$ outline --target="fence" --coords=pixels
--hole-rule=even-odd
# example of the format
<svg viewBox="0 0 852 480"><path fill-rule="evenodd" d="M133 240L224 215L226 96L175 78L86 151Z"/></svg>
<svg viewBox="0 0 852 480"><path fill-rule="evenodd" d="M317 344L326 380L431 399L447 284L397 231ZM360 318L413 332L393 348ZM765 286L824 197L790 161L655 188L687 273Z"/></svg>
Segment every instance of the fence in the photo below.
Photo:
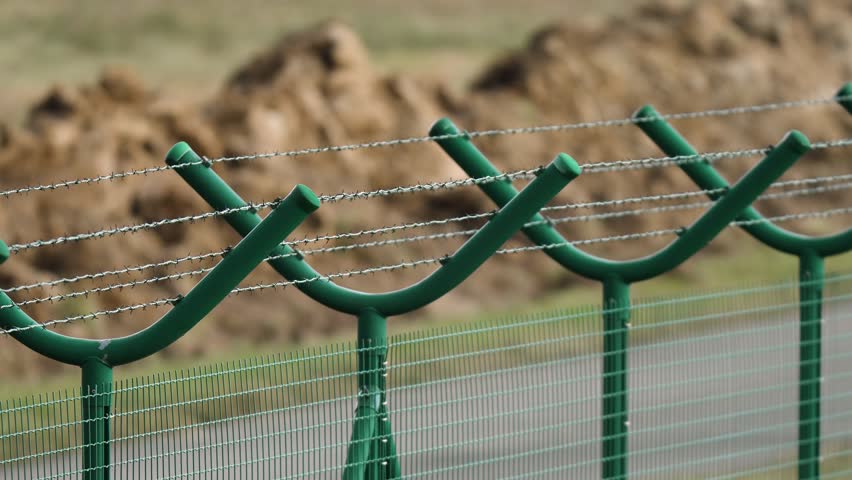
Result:
<svg viewBox="0 0 852 480"><path fill-rule="evenodd" d="M167 155L167 166L5 191L6 196L87 184L173 169L214 208L214 212L9 246L4 256L34 248L125 233L221 215L244 239L233 249L203 255L224 257L216 267L179 275L206 275L187 295L44 322L33 321L20 306L134 285L125 284L14 303L4 292L0 297L0 327L41 355L82 368L82 391L6 405L0 413L4 468L12 478L123 478L135 474L143 477L312 478L342 475L345 479L432 476L495 478L563 477L569 472L613 478L669 475L677 465L707 475L705 457L678 464L671 456L680 446L657 446L673 428L681 435L701 422L754 422L748 432L710 441L736 441L795 427L797 440L776 448L778 456L792 444L799 478L819 478L822 445L843 437L844 429L826 436L819 423L844 419L844 412L821 417L822 407L844 397L845 391L823 395L823 362L842 358L843 316L848 274L825 279L824 258L852 249L852 229L830 237L808 238L774 225L798 217L849 214L850 208L766 218L749 206L759 198L812 194L849 185L812 186L834 182L845 176L777 181L807 150L852 146L850 139L810 143L802 133L790 132L775 147L698 155L666 120L800 107L817 102L803 101L665 116L646 106L628 120L485 132L461 132L446 119L436 123L428 137L212 160L196 155L186 143L177 144ZM576 207L545 205L582 171L573 158L561 153L548 166L502 174L471 143L478 136L628 124L638 125L669 157L584 165L585 173L678 164L710 200L707 211L688 228L593 239L589 243L672 234L678 238L654 255L621 263L589 255L563 238L553 226L582 217L546 218L539 213ZM160 351L191 329L228 294L292 285L327 307L358 317L358 342L300 356L260 360L149 380L113 383L112 369ZM447 294L494 254L542 251L566 269L602 283L604 305L599 309L429 335L388 339L386 318L418 309ZM256 205L244 202L211 168L214 163L435 140L472 178L372 191L318 196L300 184L285 199ZM729 225L739 226L766 245L799 258L798 300L783 298L791 283L630 306L629 285L664 274L694 255ZM499 211L290 242L283 242L321 203L467 186L476 185L499 207ZM483 228L453 234L470 237L454 255L327 275L316 272L307 261L298 244L392 232L473 218L488 219ZM662 366L681 367L690 379L663 385L681 394L699 386L705 394L722 389L737 373L697 377L696 362L751 362L762 352L779 353L768 366L748 370L754 377L709 403L699 397L675 403L653 402L655 389L630 382ZM126 338L97 340L72 339L44 327L170 302L175 307L150 327ZM424 281L394 292L370 294L340 287L332 279L423 264L439 265ZM755 155L765 157L732 186L711 167L716 159ZM254 267L265 260L285 279L273 284L237 286ZM710 458L742 466L743 456L767 455L757 448L731 452L720 446ZM635 428L636 417L654 423L681 408L693 418L663 427ZM783 402L716 415L729 402L777 398ZM838 334L825 341L822 330L823 306L837 309ZM343 250L450 235L438 234L327 248ZM519 230L534 243L528 247L500 248ZM852 84L847 84L834 99L852 113ZM114 271L39 283L48 286L119 273ZM765 342L742 349L728 347L725 342L743 338ZM703 343L718 353L692 358L690 349ZM454 461L450 450L472 448L470 461ZM527 435L549 444L526 448L515 443ZM673 362L660 361L652 351L676 350ZM700 325L698 337L677 333L683 325ZM519 193L510 182L519 177L533 180ZM354 399L358 401L350 431L346 413ZM809 187L764 195L769 187ZM792 385L799 389L794 400L779 394ZM779 376L776 383L760 384L766 371ZM625 204L648 200L644 197L598 203ZM474 450L486 442L500 454ZM798 368L798 380L783 377L793 367ZM636 396L640 406L628 408L628 394ZM404 425L394 435L391 414ZM628 368L629 356L637 354L639 367ZM192 256L161 263L170 265L201 257ZM791 408L797 419L778 422ZM265 207L273 211L262 221L257 212ZM749 319L741 325L724 322L737 317ZM419 415L444 422L429 426ZM600 382L600 395L585 391ZM641 466L628 468L628 458L636 458ZM762 334L776 335L780 343L769 342ZM791 308L800 312L797 320L788 319ZM577 370L592 373L575 382ZM10 288L8 294L25 290L33 285ZM826 284L837 291L823 298ZM698 437L683 445L703 445ZM124 270L154 268L146 264Z"/></svg>

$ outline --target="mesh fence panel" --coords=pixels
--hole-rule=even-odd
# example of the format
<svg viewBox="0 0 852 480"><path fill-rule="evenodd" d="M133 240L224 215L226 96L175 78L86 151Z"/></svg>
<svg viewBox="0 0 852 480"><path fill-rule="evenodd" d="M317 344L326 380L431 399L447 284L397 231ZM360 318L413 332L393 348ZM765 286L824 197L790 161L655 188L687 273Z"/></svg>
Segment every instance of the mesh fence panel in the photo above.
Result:
<svg viewBox="0 0 852 480"><path fill-rule="evenodd" d="M387 398L403 478L600 478L603 327L600 310L590 308L399 335L390 338ZM675 298L636 302L631 309L629 360L629 478L796 478L799 347L797 283L789 282ZM358 394L356 380L358 348L351 344L338 344L287 354L120 381L113 388L111 478L339 478L344 466ZM83 472L81 405L80 391L66 391L3 402L0 414L0 465L3 479L79 478ZM844 478L852 475L852 375L848 367L852 352L852 275L835 275L826 280L824 311L822 428L823 478Z"/></svg>

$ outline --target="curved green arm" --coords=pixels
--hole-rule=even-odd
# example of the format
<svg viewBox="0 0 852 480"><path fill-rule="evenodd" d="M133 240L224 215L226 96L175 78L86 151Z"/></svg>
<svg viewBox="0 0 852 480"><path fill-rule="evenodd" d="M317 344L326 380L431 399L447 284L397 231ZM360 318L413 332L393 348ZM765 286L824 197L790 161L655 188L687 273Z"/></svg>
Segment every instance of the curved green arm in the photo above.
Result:
<svg viewBox="0 0 852 480"><path fill-rule="evenodd" d="M273 259L268 262L285 278L291 281L309 280L295 285L303 292L315 300L335 310L356 315L367 309L373 309L385 316L397 315L417 309L436 300L461 283L492 255L539 210L573 179L580 175L580 167L568 155L560 154L512 201L507 203L495 216L428 277L413 285L396 291L384 293L366 293L338 286L318 273L299 255ZM180 142L171 149L166 160L169 165L189 164L176 170L187 183L194 189L216 210L239 208L247 205L186 143ZM252 210L226 214L225 219L241 236L247 233L261 220ZM284 244L273 250L272 256L292 254L294 250Z"/></svg>
<svg viewBox="0 0 852 480"><path fill-rule="evenodd" d="M571 245L539 214L532 219L541 223L522 228L527 237L538 245L559 244L564 246L545 249L545 253L569 270L589 278L602 281L606 278L616 276L629 283L654 277L674 268L705 246L766 188L789 168L804 153L811 147L807 139L802 133L793 131L784 138L781 143L718 200L703 216L681 234L678 239L653 255L629 261L614 261L591 255ZM453 137L437 141L441 147L472 177L477 178L494 175L497 170L468 138ZM497 205L505 205L518 193L509 183L493 182L479 186ZM429 133L434 136L455 135L460 133L450 120L442 119L435 124Z"/></svg>
<svg viewBox="0 0 852 480"><path fill-rule="evenodd" d="M99 340L73 338L49 330L32 319L17 306L0 309L0 327L8 329L27 328L10 333L16 339L30 348L52 359L69 364L80 365L93 358L112 366L126 364L148 356L163 349L181 337L201 320L251 272L258 264L262 263L270 251L298 226L309 214L318 208L320 204L315 194L303 185L298 185L258 226L224 257L222 261L164 316L147 328L127 337ZM0 305L14 305L13 301L4 293L0 292Z"/></svg>
<svg viewBox="0 0 852 480"><path fill-rule="evenodd" d="M772 223L764 221L764 217L753 207L748 207L736 218L739 220L762 221L741 226L752 236L772 248L791 254L799 256L809 251L825 257L848 251L852 245L852 228L834 235L819 237L812 237L791 232ZM659 114L652 106L644 106L633 116L638 119L655 118L655 120L638 122L639 128L669 156L681 156L698 155L695 149L669 124ZM681 163L680 167L701 189L710 190L729 188L728 182L707 161ZM848 103L848 108L852 108L852 103ZM716 199L711 193L710 198Z"/></svg>

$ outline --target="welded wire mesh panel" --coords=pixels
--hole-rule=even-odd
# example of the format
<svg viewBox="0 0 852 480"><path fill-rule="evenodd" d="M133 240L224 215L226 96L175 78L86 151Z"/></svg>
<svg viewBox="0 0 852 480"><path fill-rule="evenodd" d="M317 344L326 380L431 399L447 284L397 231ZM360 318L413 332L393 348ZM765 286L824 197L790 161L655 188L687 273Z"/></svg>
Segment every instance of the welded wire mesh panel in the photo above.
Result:
<svg viewBox="0 0 852 480"><path fill-rule="evenodd" d="M591 308L393 336L389 343L387 404L403 478L600 478L601 465L603 331L600 310ZM799 304L795 281L684 297L634 302L630 322L628 464L630 478L796 478L798 438ZM111 416L110 473L112 478L341 478L358 398L356 387L358 349L351 345L335 345L281 356L192 369L116 382ZM0 472L8 479L79 478L84 471L82 405L80 392L70 391L4 402L0 414ZM828 277L824 295L822 449L824 478L848 478L852 464L852 380L847 356L852 355L852 275Z"/></svg>
<svg viewBox="0 0 852 480"><path fill-rule="evenodd" d="M112 417L111 478L229 478L335 478L343 466L355 391L356 351L348 345L336 345L279 357L250 360L119 382L115 386ZM80 420L80 397L73 395L64 399L30 399L5 405L0 417L2 428L2 478L18 479L49 478L79 478L85 470L81 461L82 431L85 426ZM314 473L328 468L334 469L323 476Z"/></svg>
<svg viewBox="0 0 852 480"><path fill-rule="evenodd" d="M717 474L741 471L757 465L778 465L795 452L798 382L798 307L795 284L776 288L708 295L706 300L675 301L661 305L634 309L637 335L651 340L630 350L630 469L634 478L703 478Z"/></svg>
<svg viewBox="0 0 852 480"><path fill-rule="evenodd" d="M630 350L630 421L629 456L630 478L797 478L799 371L799 309L797 283L791 283L710 294L705 296L634 307L633 345ZM842 358L852 345L849 304L852 299L852 278L844 276L829 279L824 303L836 327L825 335L823 345L824 361L837 364L832 372L823 372L827 382L848 376L849 364L842 365ZM823 441L826 451L835 448L836 442L852 440L852 383L841 381L824 393L824 403L834 405L824 410L823 422L832 424L833 434L824 430Z"/></svg>
<svg viewBox="0 0 852 480"><path fill-rule="evenodd" d="M0 453L2 478L20 480L36 478L77 478L79 474L71 474L82 470L81 453L83 425L80 420L82 404L79 390L68 390L47 395L13 400L4 402L0 414Z"/></svg>
<svg viewBox="0 0 852 480"><path fill-rule="evenodd" d="M823 309L823 353L822 410L821 433L823 440L821 448L822 466L822 478L852 478L852 437L849 433L852 429L852 297L849 283L852 279L843 281L830 281L825 284L825 296L829 298L837 298L837 301L827 302Z"/></svg>
<svg viewBox="0 0 852 480"><path fill-rule="evenodd" d="M435 335L400 337L393 343L391 365L391 409L404 478L567 478L599 477L600 385L602 332L599 312L590 310L522 319L461 330L449 330Z"/></svg>

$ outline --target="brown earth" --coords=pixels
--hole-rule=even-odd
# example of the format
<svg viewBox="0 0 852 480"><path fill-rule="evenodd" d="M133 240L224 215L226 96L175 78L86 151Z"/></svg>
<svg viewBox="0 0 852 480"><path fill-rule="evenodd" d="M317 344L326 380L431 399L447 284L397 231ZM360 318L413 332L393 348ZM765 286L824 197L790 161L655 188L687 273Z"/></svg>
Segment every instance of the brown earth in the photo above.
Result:
<svg viewBox="0 0 852 480"><path fill-rule="evenodd" d="M357 34L342 23L332 22L289 35L239 68L215 96L199 104L187 104L145 84L134 71L108 69L96 85L55 87L33 108L24 127L0 126L0 188L7 189L159 165L173 142L186 140L200 153L210 157L424 135L433 121L447 115L468 130L623 117L650 101L665 113L829 95L852 76L852 0L721 0L686 6L656 0L628 19L570 20L541 29L525 47L486 67L467 91L453 91L444 79L378 72ZM37 192L4 200L0 228L7 243L14 244L207 211L206 205L172 171L50 192ZM323 193L369 189L463 176L435 145L418 144L290 158L259 159L221 164L216 169L246 198L257 202L282 196L297 182ZM218 219L38 249L14 255L0 270L4 287L153 262L218 249L239 239ZM350 322L290 290L231 297L186 338L167 350L165 355L201 355L235 342L276 342L329 333ZM543 164L562 150L584 163L661 154L633 127L483 138L476 142L501 169L518 169ZM838 107L826 107L678 122L678 128L702 151L763 147L778 140L788 128L800 128L814 140L848 137L852 118ZM492 208L475 188L324 206L297 233L301 237L463 214ZM431 309L472 309L495 296L500 304L531 298L573 281L539 253L494 258L483 272ZM567 188L561 201L584 201L695 189L683 174L671 168L582 177ZM184 293L199 279L189 278L26 308L40 321ZM311 262L323 273L449 253L459 242L436 242L312 257ZM683 225L695 215L683 213L574 224L562 229L572 239ZM165 311L160 308L60 326L61 333L99 337L126 334L144 327ZM0 351L0 374L22 376L57 368L6 338ZM844 204L843 192L816 198L769 202L761 205L767 215L806 211ZM842 151L813 152L788 178L842 173ZM348 280L344 284L382 292L425 276L426 268ZM144 278L139 273L14 295L21 300ZM625 257L651 251L670 239L593 249ZM722 162L728 176L739 175L755 158ZM247 284L281 279L265 265L252 275ZM149 277L210 265L197 263L146 271ZM805 232L832 231L832 221L796 224Z"/></svg>

